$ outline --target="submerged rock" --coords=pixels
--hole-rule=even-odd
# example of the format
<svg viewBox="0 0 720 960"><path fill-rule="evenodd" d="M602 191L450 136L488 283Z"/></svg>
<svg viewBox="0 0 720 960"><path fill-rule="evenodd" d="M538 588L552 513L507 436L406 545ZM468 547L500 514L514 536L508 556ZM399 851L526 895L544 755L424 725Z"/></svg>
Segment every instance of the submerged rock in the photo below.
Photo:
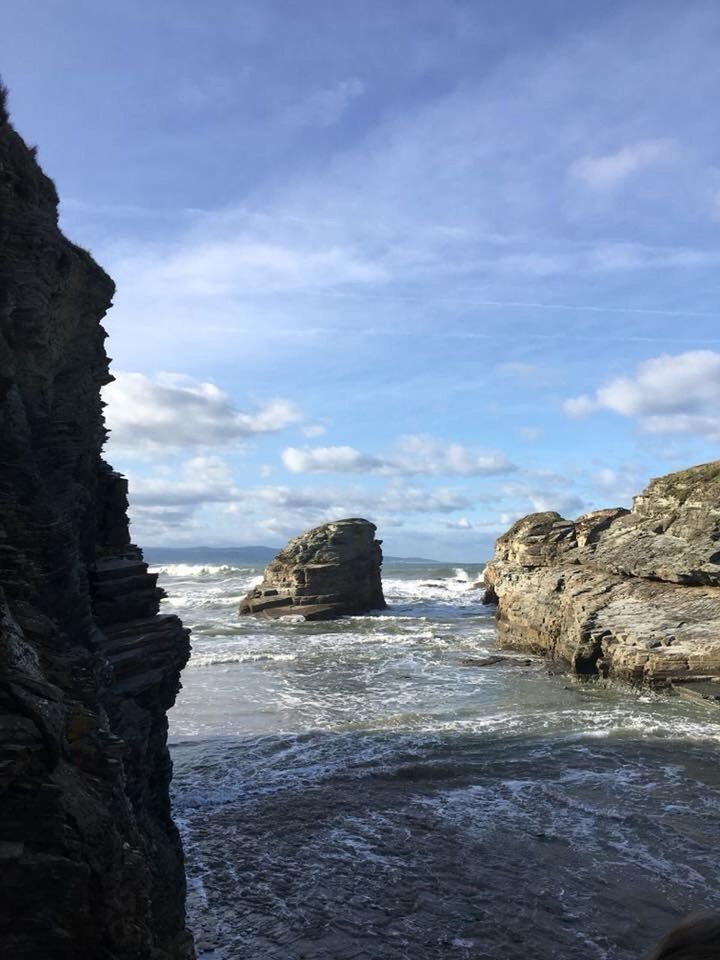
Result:
<svg viewBox="0 0 720 960"><path fill-rule="evenodd" d="M490 655L492 656L480 657L464 657L459 661L461 666L476 667L483 667L496 665L510 660L510 657L498 655Z"/></svg>
<svg viewBox="0 0 720 960"><path fill-rule="evenodd" d="M266 568L262 583L250 591L239 606L240 615L259 615L275 618L300 614L307 620L326 620L349 614L358 614L385 607L381 578L382 553L381 542L375 539L376 526L365 519L344 519L314 528L291 540Z"/></svg>
<svg viewBox="0 0 720 960"><path fill-rule="evenodd" d="M498 642L503 646L547 654L567 661L577 675L599 675L657 684L673 680L720 676L720 460L655 479L633 503L632 510L616 509L596 511L569 522L553 511L525 516L497 541L494 559L484 572L488 598L497 601Z"/></svg>
<svg viewBox="0 0 720 960"><path fill-rule="evenodd" d="M57 191L8 121L0 93L0 898L0 957L72 960L79 958L178 960L194 955L184 919L185 880L179 836L170 812L166 712L174 701L189 650L188 632L176 617L158 615L161 592L128 533L126 482L100 458L105 435L100 389L110 379L101 320L110 305L115 285L88 253L70 243L57 228Z"/></svg>

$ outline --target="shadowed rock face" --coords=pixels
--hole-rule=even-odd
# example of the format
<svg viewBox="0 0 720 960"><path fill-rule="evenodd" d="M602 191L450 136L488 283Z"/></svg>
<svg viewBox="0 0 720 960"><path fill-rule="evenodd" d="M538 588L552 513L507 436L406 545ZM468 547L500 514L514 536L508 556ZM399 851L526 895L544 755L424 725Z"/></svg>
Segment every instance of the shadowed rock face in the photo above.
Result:
<svg viewBox="0 0 720 960"><path fill-rule="evenodd" d="M500 645L548 653L568 661L577 674L602 675L649 683L720 676L720 460L656 479L634 501L631 511L619 509L598 511L569 522L553 512L525 516L497 541L494 559L484 572L489 598L497 601L498 634Z"/></svg>
<svg viewBox="0 0 720 960"><path fill-rule="evenodd" d="M176 617L158 615L161 592L128 534L126 482L100 459L105 434L99 388L110 379L101 320L111 302L113 283L86 252L68 242L58 230L56 190L8 122L0 103L0 903L0 956L13 958L133 960L177 960L194 956L184 921L184 875L181 845L170 814L166 711L173 705L189 650L188 632Z"/></svg>
<svg viewBox="0 0 720 960"><path fill-rule="evenodd" d="M289 615L302 615L308 620L326 620L349 614L357 614L385 607L381 578L382 551L380 541L374 539L376 526L364 519L346 519L317 527L291 540L266 568L262 584L250 591L240 605L240 615L260 615L273 618Z"/></svg>

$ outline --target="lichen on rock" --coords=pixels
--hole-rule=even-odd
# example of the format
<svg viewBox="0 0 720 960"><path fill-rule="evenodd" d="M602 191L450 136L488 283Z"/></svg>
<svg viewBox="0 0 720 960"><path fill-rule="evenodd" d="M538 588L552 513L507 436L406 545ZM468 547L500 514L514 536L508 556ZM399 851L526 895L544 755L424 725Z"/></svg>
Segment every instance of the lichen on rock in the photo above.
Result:
<svg viewBox="0 0 720 960"><path fill-rule="evenodd" d="M307 620L326 620L349 614L358 614L385 607L381 578L382 553L381 542L375 539L376 526L365 519L342 519L316 527L291 540L268 565L261 584L250 591L240 605L240 615L258 615L275 618L290 615L301 615Z"/></svg>
<svg viewBox="0 0 720 960"><path fill-rule="evenodd" d="M632 510L616 509L596 511L569 522L553 511L524 517L497 541L494 558L483 573L488 595L497 602L498 640L501 646L532 650L566 660L578 675L617 677L634 682L658 684L720 676L720 460L655 479L633 502Z"/></svg>
<svg viewBox="0 0 720 960"><path fill-rule="evenodd" d="M168 798L171 767L167 746L167 714L179 688L179 674L189 655L189 634L176 617L158 615L161 592L128 533L126 482L100 457L105 435L100 390L110 379L101 320L111 303L115 285L88 253L68 241L57 228L57 192L0 107L0 899L0 956L60 960L184 960L193 956L192 941L185 928L183 857Z"/></svg>

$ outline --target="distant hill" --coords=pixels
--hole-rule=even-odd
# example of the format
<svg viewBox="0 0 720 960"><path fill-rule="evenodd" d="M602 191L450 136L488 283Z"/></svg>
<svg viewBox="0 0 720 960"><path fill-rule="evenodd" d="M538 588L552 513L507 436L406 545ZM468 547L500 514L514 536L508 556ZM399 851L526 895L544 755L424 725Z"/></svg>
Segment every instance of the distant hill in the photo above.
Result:
<svg viewBox="0 0 720 960"><path fill-rule="evenodd" d="M397 557L384 555L384 562L394 562L398 563L440 565L444 562L421 557Z"/></svg>
<svg viewBox="0 0 720 960"><path fill-rule="evenodd" d="M175 547L149 546L143 547L144 558L150 565L169 564L253 565L265 565L277 554L280 548L256 545L237 547ZM402 557L384 556L385 563L439 564L439 561L418 557Z"/></svg>
<svg viewBox="0 0 720 960"><path fill-rule="evenodd" d="M257 545L240 547L157 547L149 546L143 548L145 559L151 565L165 564L181 564L242 565L266 565L277 553L279 548Z"/></svg>

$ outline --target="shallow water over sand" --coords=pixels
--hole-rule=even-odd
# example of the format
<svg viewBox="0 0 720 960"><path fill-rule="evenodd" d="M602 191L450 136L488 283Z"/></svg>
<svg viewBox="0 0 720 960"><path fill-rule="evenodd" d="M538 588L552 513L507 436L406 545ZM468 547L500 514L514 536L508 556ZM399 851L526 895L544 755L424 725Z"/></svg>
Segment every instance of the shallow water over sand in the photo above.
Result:
<svg viewBox="0 0 720 960"><path fill-rule="evenodd" d="M194 630L194 652L171 723L175 808L187 851L190 923L205 957L221 960L240 958L384 958L590 958L622 960L638 957L670 922L693 908L720 906L720 773L717 760L720 713L709 707L549 676L542 662L519 655L490 667L467 666L463 661L495 653L492 615L472 588L478 568L387 566L384 583L390 608L379 615L319 624L238 620L235 606L259 569L169 567L162 578L174 608Z"/></svg>

